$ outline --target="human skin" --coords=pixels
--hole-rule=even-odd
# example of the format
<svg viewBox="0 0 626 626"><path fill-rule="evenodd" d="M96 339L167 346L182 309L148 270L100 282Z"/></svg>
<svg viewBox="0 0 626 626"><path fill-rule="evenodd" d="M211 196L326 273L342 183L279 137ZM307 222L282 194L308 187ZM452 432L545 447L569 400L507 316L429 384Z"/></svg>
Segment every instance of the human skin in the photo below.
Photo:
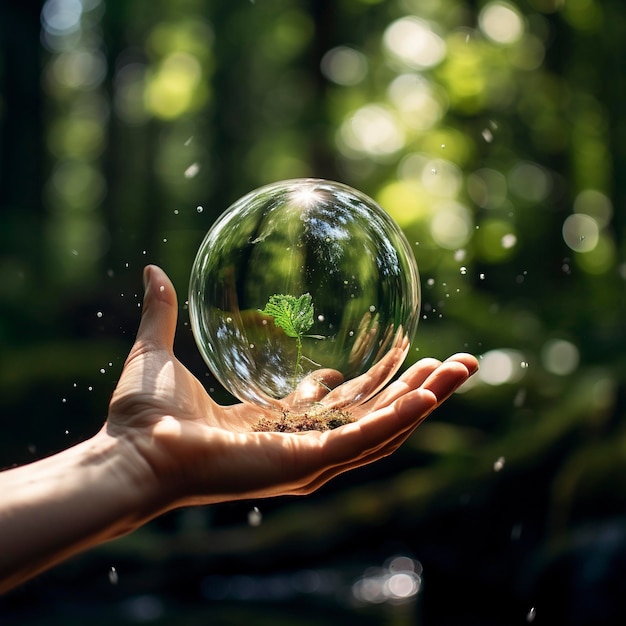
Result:
<svg viewBox="0 0 626 626"><path fill-rule="evenodd" d="M427 416L479 368L474 356L458 353L443 362L429 358L422 359L382 391L352 412L357 421L331 431L298 433L252 432L252 426L259 418L259 409L246 404L224 407L214 403L202 385L174 355L173 348L178 309L175 289L166 274L154 265L144 269L144 304L138 333L110 402L107 419L101 430L87 440L47 458L0 473L0 592L4 592L75 554L129 533L161 514L179 507L287 495L307 495L339 474L383 458L397 449Z"/></svg>

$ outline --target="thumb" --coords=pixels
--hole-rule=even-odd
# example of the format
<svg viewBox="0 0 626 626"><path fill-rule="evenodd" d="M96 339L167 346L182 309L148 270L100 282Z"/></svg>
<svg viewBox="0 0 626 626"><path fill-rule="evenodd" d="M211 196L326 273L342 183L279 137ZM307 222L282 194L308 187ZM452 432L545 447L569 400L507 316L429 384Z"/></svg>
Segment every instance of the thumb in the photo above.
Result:
<svg viewBox="0 0 626 626"><path fill-rule="evenodd" d="M138 330L136 342L147 343L157 349L161 348L172 351L174 342L178 313L177 296L172 282L162 269L154 265L145 266L143 277L144 291L144 297L142 315L140 325Z"/></svg>

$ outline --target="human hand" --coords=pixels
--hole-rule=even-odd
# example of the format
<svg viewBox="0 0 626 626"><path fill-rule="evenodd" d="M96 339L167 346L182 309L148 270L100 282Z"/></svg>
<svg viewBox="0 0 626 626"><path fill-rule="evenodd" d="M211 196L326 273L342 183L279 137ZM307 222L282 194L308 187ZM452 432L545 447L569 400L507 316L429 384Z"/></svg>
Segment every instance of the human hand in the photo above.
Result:
<svg viewBox="0 0 626 626"><path fill-rule="evenodd" d="M137 336L111 400L105 429L108 435L130 443L132 475L151 500L154 513L189 504L202 504L233 500L310 493L338 474L374 461L392 453L409 437L418 425L479 367L472 355L458 354L442 363L434 359L422 359L386 388L351 412L356 421L331 431L298 433L252 432L252 426L259 418L261 409L245 404L223 407L214 402L201 384L174 356L173 347L178 308L174 287L163 271L155 266L149 266L144 273L145 292L142 318Z"/></svg>

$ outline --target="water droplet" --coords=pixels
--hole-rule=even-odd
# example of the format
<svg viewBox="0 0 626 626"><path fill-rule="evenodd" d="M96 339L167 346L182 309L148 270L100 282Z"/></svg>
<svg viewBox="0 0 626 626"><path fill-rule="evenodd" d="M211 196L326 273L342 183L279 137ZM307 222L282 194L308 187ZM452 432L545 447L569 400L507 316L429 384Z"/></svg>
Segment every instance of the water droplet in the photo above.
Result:
<svg viewBox="0 0 626 626"><path fill-rule="evenodd" d="M431 168L431 173L434 175L436 175L438 172L437 168Z"/></svg>
<svg viewBox="0 0 626 626"><path fill-rule="evenodd" d="M69 430L66 429L65 431L65 435L68 435L69 434Z"/></svg>
<svg viewBox="0 0 626 626"><path fill-rule="evenodd" d="M164 292L165 290L164 284L163 286L162 284L159 288L160 293L161 292Z"/></svg>
<svg viewBox="0 0 626 626"><path fill-rule="evenodd" d="M179 210L177 209L176 209L173 211L175 215L178 215L179 214Z"/></svg>
<svg viewBox="0 0 626 626"><path fill-rule="evenodd" d="M441 144L441 149L445 149L446 148L446 144L444 143Z"/></svg>
<svg viewBox="0 0 626 626"><path fill-rule="evenodd" d="M184 142L184 146L189 146L193 140L193 136L191 136Z"/></svg>
<svg viewBox="0 0 626 626"><path fill-rule="evenodd" d="M253 527L257 527L261 525L262 519L262 515L258 507L254 507L248 514L248 524Z"/></svg>
<svg viewBox="0 0 626 626"><path fill-rule="evenodd" d="M227 323L231 323L232 321L232 317L228 316L227 318L226 316L226 321Z"/></svg>
<svg viewBox="0 0 626 626"><path fill-rule="evenodd" d="M464 249L459 249L454 252L454 260L458 262L459 262L463 261L466 257L466 250Z"/></svg>
<svg viewBox="0 0 626 626"><path fill-rule="evenodd" d="M431 287L434 286L435 282L436 281L432 278L429 278L426 282L427 286Z"/></svg>
<svg viewBox="0 0 626 626"><path fill-rule="evenodd" d="M512 233L509 233L504 235L501 239L501 244L504 249L509 249L516 245L517 239L516 235Z"/></svg>
<svg viewBox="0 0 626 626"><path fill-rule="evenodd" d="M108 573L108 576L110 584L115 585L119 582L119 577L117 571L115 567L111 567Z"/></svg>
<svg viewBox="0 0 626 626"><path fill-rule="evenodd" d="M482 136L486 143L491 143L493 140L493 133L488 128L484 128L482 132Z"/></svg>
<svg viewBox="0 0 626 626"><path fill-rule="evenodd" d="M462 275L466 275L467 273L467 268L464 266L463 265L460 269L461 276Z"/></svg>
<svg viewBox="0 0 626 626"><path fill-rule="evenodd" d="M479 279L482 280L486 279L485 278L485 274L484 273L480 273L479 275Z"/></svg>
<svg viewBox="0 0 626 626"><path fill-rule="evenodd" d="M500 471L504 468L505 462L505 458L501 456L494 463L493 468L495 472L499 472Z"/></svg>
<svg viewBox="0 0 626 626"><path fill-rule="evenodd" d="M526 620L529 624L530 623L534 621L536 616L536 611L535 607L531 607L528 612L526 616Z"/></svg>
<svg viewBox="0 0 626 626"><path fill-rule="evenodd" d="M511 540L516 541L520 539L522 533L523 525L522 523L518 523L514 525L513 526L511 530Z"/></svg>
<svg viewBox="0 0 626 626"><path fill-rule="evenodd" d="M202 206L198 206L197 205L196 210L198 213L202 213L203 212L203 208Z"/></svg>
<svg viewBox="0 0 626 626"><path fill-rule="evenodd" d="M102 318L103 317L103 313L100 311L99 310L96 314L96 315L98 318Z"/></svg>
<svg viewBox="0 0 626 626"><path fill-rule="evenodd" d="M163 243L166 243L167 242L167 238L163 238Z"/></svg>
<svg viewBox="0 0 626 626"><path fill-rule="evenodd" d="M93 389L93 388L92 386L88 386L88 390L90 393Z"/></svg>
<svg viewBox="0 0 626 626"><path fill-rule="evenodd" d="M67 401L67 399L66 398L62 398L62 403L66 403Z"/></svg>
<svg viewBox="0 0 626 626"><path fill-rule="evenodd" d="M523 369L527 369L529 367L529 363L525 361L522 361L520 364L521 368Z"/></svg>
<svg viewBox="0 0 626 626"><path fill-rule="evenodd" d="M184 172L184 174L185 178L189 179L193 178L197 175L200 170L200 166L198 162L191 164Z"/></svg>
<svg viewBox="0 0 626 626"><path fill-rule="evenodd" d="M369 311L373 313L374 312L376 311L376 307L373 305L372 304L369 308Z"/></svg>
<svg viewBox="0 0 626 626"><path fill-rule="evenodd" d="M105 374L105 369L103 368L101 368L100 371L101 374Z"/></svg>
<svg viewBox="0 0 626 626"><path fill-rule="evenodd" d="M325 318L325 316L321 314L320 313L317 318L319 322L324 322Z"/></svg>

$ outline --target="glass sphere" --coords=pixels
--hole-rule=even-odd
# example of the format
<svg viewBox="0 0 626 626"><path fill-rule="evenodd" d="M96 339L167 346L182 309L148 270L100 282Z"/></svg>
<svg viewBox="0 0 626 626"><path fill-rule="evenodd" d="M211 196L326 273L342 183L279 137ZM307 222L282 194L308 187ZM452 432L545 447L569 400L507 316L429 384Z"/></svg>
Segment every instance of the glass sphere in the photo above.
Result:
<svg viewBox="0 0 626 626"><path fill-rule="evenodd" d="M224 387L237 398L265 409L307 411L315 407L347 409L360 405L382 388L401 367L418 323L420 304L419 272L412 250L398 225L369 197L343 184L317 179L294 179L271 184L247 194L226 210L210 229L200 247L191 272L189 296L190 319L196 342L209 368Z"/></svg>

